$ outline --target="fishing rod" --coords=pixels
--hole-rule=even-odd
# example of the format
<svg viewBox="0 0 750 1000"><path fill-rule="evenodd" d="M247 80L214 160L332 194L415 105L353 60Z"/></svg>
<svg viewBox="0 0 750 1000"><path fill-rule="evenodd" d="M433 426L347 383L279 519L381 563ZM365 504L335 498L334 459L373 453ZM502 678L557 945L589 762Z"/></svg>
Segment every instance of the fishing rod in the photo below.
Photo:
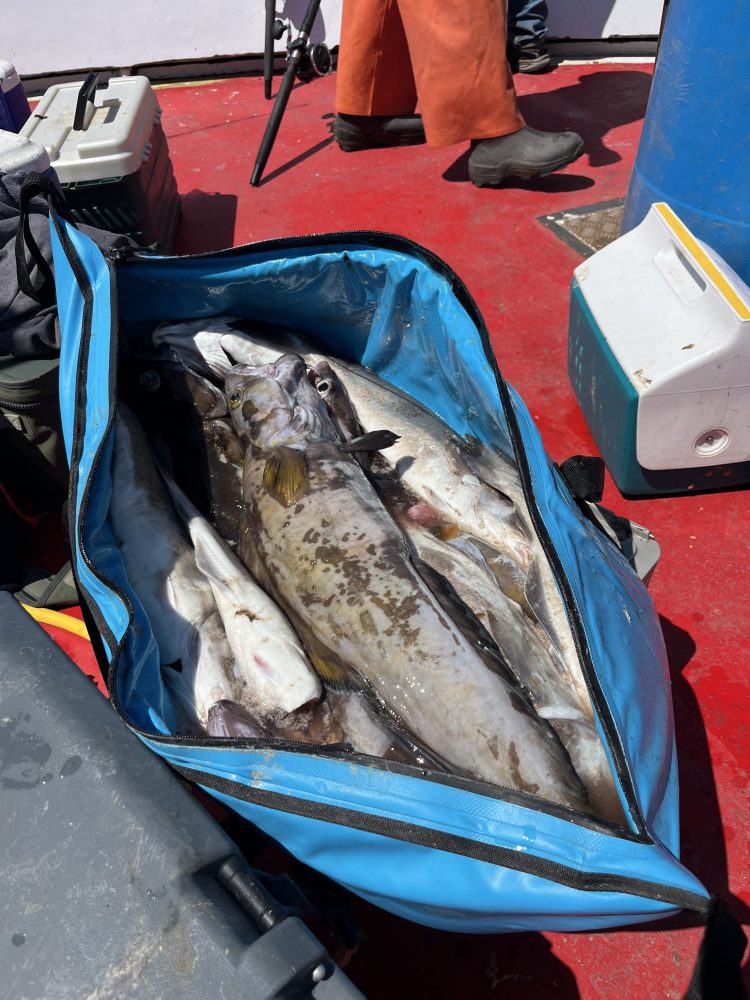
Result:
<svg viewBox="0 0 750 1000"><path fill-rule="evenodd" d="M288 43L288 56L287 65L259 149L251 176L251 185L257 187L271 152L296 77L306 82L330 72L332 63L329 50L323 43L309 46L309 36L322 0L310 0L296 39ZM267 0L266 15L266 50L264 54L264 81L266 85L266 97L270 97L270 77L273 59L273 43L269 44L268 29L270 16L269 11L273 6L273 0ZM270 70L268 66L268 56L269 48L271 52ZM273 27L272 35L279 28ZM273 25L281 23L274 20Z"/></svg>
<svg viewBox="0 0 750 1000"><path fill-rule="evenodd" d="M275 0L265 0L265 37L264 60L264 93L267 101L272 97L272 81L274 57L274 41L282 36L276 34L277 29L275 11Z"/></svg>

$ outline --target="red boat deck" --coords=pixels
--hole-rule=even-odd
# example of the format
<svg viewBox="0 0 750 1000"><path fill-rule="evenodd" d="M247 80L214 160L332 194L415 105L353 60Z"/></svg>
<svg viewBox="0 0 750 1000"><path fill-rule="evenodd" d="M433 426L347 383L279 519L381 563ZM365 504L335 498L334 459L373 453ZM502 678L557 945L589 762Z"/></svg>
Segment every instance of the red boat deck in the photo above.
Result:
<svg viewBox="0 0 750 1000"><path fill-rule="evenodd" d="M159 98L183 206L176 253L196 252L274 237L340 230L377 229L406 235L442 256L462 276L487 320L502 371L527 402L553 459L597 452L566 378L567 295L573 270L582 258L538 221L541 216L624 196L648 98L650 66L629 64L564 65L545 77L516 77L524 116L536 128L576 128L586 139L587 155L561 174L513 188L477 189L468 180L464 147L435 150L422 147L344 154L329 137L336 77L296 86L260 188L249 187L249 176L270 109L258 77L160 89ZM653 530L664 551L650 589L661 617L671 664L680 768L683 857L687 866L715 893L724 896L743 923L750 917L750 873L748 788L750 676L747 651L749 570L747 492L738 491L634 502L625 500L608 480L604 504ZM687 917L624 931L590 934L457 935L434 931L404 922L355 899L353 905L365 939L346 971L371 1000L408 996L438 1000L500 998L504 1000L620 1000L624 997L680 998L686 990L701 934ZM95 666L80 642L66 637L66 645L90 674Z"/></svg>

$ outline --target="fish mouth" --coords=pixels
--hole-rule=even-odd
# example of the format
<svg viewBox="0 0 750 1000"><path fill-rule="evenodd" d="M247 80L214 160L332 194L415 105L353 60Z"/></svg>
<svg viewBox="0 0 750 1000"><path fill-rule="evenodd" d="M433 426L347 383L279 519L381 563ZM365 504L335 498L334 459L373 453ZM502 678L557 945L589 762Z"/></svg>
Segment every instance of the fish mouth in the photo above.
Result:
<svg viewBox="0 0 750 1000"><path fill-rule="evenodd" d="M202 419L213 419L226 416L228 412L227 400L226 395L205 380L196 376L191 378L189 374L186 380L192 392L192 398Z"/></svg>

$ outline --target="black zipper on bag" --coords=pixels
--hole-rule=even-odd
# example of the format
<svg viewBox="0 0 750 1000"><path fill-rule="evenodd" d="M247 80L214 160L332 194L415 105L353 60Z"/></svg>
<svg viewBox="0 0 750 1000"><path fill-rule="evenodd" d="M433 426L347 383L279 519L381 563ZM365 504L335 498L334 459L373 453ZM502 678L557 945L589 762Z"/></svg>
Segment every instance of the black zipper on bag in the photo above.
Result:
<svg viewBox="0 0 750 1000"><path fill-rule="evenodd" d="M87 385L89 350L92 328L93 293L91 283L66 230L60 223L54 211L50 210L50 216L66 257L84 301L76 376L69 480L68 525L71 547L77 547L88 569L105 585L124 597L120 589L94 566L83 543L83 525L95 472L114 420L114 406L108 416L107 427L93 462L90 476L84 487L80 519L76 519L76 504L78 492L81 456L83 447L87 406ZM111 651L119 653L117 640L97 604L80 579L74 559L71 563L76 585L99 632ZM109 379L111 385L116 373L116 360L112 365L112 352L116 350L116 338L111 338ZM109 688L111 670L99 662L100 668ZM132 624L132 608L128 599L129 625Z"/></svg>
<svg viewBox="0 0 750 1000"><path fill-rule="evenodd" d="M626 892L631 895L670 904L701 914L708 912L709 901L699 894L641 879L581 870L541 857L404 821L366 814L359 811L309 800L248 785L183 766L176 766L176 770L189 781L227 796L265 808L367 832L476 860L538 877L584 892Z"/></svg>
<svg viewBox="0 0 750 1000"><path fill-rule="evenodd" d="M30 413L43 407L47 401L47 399L24 403L16 402L0 399L0 408L8 412L20 414Z"/></svg>
<svg viewBox="0 0 750 1000"><path fill-rule="evenodd" d="M116 408L117 336L110 339L110 414L83 493L79 526L75 525L75 503L69 504L71 531L87 567L98 580L120 598L130 617L122 641L118 642L89 591L75 578L93 621L112 652L110 661L101 665L114 708L131 730L154 743L177 747L188 746L258 750L268 748L330 759L344 759L466 790L503 801L508 801L634 842L653 844L636 803L629 773L619 760L615 741L609 742L617 772L639 826L638 836L620 825L590 820L582 815L523 793L471 779L448 776L363 755L343 747L305 747L276 740L228 740L165 736L141 729L130 722L118 698L115 676L127 633L133 623L133 606L125 590L94 566L83 545L82 530L93 480L113 427ZM244 785L177 765L175 769L194 782L240 799L288 812L443 850L532 874L584 891L610 891L650 898L701 914L708 913L709 901L701 895L674 887L621 876L586 873L546 859L413 824ZM510 397L495 360L484 320L464 283L447 264L431 252L405 238L368 231L338 233L261 242L214 253L172 258L154 258L152 262L234 256L273 247L328 243L340 245L343 237L380 249L404 250L428 263L433 270L449 280L453 291L478 328L487 360L492 366L511 436L527 503L563 598L589 692L598 708L605 733L615 727L608 711L602 711L603 695L592 690L590 673L595 676L582 622L560 563L531 493L531 476ZM91 283L66 232L50 212L67 258L84 299L71 456L71 497L75 501L85 428L86 394L93 295ZM103 252L111 274L112 323L116 316L115 263L125 264L145 255Z"/></svg>

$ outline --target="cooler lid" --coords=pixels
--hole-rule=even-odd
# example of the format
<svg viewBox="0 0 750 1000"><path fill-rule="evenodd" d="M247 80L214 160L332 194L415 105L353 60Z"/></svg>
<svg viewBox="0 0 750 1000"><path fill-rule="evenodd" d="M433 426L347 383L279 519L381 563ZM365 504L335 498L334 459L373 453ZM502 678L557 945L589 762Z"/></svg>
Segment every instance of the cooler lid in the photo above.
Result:
<svg viewBox="0 0 750 1000"><path fill-rule="evenodd" d="M16 86L20 84L20 79L13 65L8 61L0 59L0 90L3 92L8 92Z"/></svg>
<svg viewBox="0 0 750 1000"><path fill-rule="evenodd" d="M136 172L149 153L152 131L160 116L158 102L148 79L142 76L112 78L105 87L95 91L86 108L82 130L74 130L74 119L81 83L56 85L49 88L20 133L46 148L52 165L62 184L118 178Z"/></svg>

